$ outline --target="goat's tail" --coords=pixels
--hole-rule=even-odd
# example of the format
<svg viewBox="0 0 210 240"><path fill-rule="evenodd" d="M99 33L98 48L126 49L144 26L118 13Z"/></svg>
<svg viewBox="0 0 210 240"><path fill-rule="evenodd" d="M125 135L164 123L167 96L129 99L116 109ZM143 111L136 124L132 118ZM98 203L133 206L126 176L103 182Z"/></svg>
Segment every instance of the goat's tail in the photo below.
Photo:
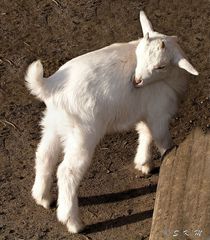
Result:
<svg viewBox="0 0 210 240"><path fill-rule="evenodd" d="M31 93L41 100L43 101L47 98L48 94L49 96L46 84L46 79L43 78L43 68L42 64L40 60L38 60L29 65L27 72L25 76L26 85L28 89L29 89Z"/></svg>

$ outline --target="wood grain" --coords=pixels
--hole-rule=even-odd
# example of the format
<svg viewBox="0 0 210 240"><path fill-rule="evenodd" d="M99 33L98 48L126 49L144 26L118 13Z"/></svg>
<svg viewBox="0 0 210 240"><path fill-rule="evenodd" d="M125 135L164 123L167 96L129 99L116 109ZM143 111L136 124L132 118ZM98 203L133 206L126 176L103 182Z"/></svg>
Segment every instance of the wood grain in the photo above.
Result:
<svg viewBox="0 0 210 240"><path fill-rule="evenodd" d="M176 239L180 240L191 239L195 239L210 240L210 134L204 135L200 129L195 129L177 149L173 149L164 159L161 167L157 191L150 238L150 240L167 240Z"/></svg>

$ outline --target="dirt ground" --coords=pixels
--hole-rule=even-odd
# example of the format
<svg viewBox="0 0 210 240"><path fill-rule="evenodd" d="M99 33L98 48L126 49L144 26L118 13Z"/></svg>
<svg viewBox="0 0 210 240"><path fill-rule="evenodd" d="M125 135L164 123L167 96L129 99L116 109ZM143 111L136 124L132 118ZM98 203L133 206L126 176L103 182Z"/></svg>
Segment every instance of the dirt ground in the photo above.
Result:
<svg viewBox="0 0 210 240"><path fill-rule="evenodd" d="M144 9L157 30L166 34L177 35L182 46L193 64L198 69L200 76L191 78L187 98L171 122L171 131L174 141L179 145L194 127L199 126L206 132L209 128L209 108L210 73L209 69L210 53L210 0L175 0L171 1L163 0L116 0L112 1L92 0L85 1L77 0L33 0L29 1L19 0L8 1L0 0L0 18L1 22L0 31L0 147L0 239L34 239L113 240L139 240L148 239L150 230L160 163L159 156L154 148L153 155L156 165L156 169L151 176L145 177L134 169L133 162L137 144L137 135L134 131L108 136L97 147L92 166L90 171L86 176L80 187L79 200L82 218L88 226L86 233L74 235L69 234L66 228L56 220L56 208L46 210L36 205L31 196L31 189L34 177L34 155L37 144L40 138L40 129L38 124L45 105L30 96L24 85L24 74L29 63L36 59L40 58L44 64L45 76L49 76L68 60L84 53L97 49L115 42L122 42L136 39L142 35L139 23L139 10ZM56 183L53 192L56 197Z"/></svg>

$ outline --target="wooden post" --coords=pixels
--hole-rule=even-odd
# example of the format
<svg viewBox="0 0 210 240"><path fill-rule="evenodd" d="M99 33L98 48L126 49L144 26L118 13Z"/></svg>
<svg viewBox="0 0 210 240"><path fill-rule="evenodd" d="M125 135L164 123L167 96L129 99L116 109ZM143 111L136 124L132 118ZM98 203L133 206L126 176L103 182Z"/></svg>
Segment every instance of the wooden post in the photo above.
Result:
<svg viewBox="0 0 210 240"><path fill-rule="evenodd" d="M194 240L210 240L210 134L204 135L200 129L195 129L177 149L174 149L165 157L161 166L159 179L156 196L151 232L149 240L184 240L189 239Z"/></svg>

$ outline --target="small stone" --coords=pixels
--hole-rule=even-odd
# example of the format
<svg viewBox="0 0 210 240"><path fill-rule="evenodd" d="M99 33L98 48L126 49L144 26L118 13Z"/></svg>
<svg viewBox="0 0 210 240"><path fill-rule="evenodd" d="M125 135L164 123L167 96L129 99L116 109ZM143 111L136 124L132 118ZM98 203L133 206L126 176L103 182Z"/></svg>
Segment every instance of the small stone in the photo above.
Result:
<svg viewBox="0 0 210 240"><path fill-rule="evenodd" d="M131 215L133 211L132 209L128 209L128 211L127 211L129 215Z"/></svg>
<svg viewBox="0 0 210 240"><path fill-rule="evenodd" d="M1 224L0 225L0 229L3 229L5 225Z"/></svg>

